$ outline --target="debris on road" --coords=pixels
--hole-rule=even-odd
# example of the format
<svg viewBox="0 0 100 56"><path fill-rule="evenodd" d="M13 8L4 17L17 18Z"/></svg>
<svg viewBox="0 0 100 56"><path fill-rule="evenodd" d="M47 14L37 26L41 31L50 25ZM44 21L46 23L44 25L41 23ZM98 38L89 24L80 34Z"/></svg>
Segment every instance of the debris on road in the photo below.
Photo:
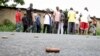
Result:
<svg viewBox="0 0 100 56"><path fill-rule="evenodd" d="M58 48L46 48L46 52L49 53L59 53L60 51L60 49Z"/></svg>

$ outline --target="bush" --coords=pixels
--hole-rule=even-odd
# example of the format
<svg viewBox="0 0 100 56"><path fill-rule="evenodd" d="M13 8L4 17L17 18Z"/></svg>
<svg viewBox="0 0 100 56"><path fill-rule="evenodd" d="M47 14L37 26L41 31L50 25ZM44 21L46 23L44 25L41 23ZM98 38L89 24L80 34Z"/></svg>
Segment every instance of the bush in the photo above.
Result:
<svg viewBox="0 0 100 56"><path fill-rule="evenodd" d="M15 30L15 26L10 20L6 19L5 19L3 24L1 25L0 26L0 31L5 32L5 31L8 32L10 31L11 32Z"/></svg>

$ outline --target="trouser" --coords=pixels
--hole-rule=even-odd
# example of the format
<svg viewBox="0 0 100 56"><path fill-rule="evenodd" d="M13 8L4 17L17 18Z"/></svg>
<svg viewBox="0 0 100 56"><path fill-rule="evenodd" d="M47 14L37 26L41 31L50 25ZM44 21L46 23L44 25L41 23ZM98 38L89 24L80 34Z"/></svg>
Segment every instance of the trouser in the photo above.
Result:
<svg viewBox="0 0 100 56"><path fill-rule="evenodd" d="M27 31L29 32L36 33L37 28L36 27L36 23L34 22L33 24L28 27Z"/></svg>
<svg viewBox="0 0 100 56"><path fill-rule="evenodd" d="M79 33L79 24L75 24L75 33Z"/></svg>
<svg viewBox="0 0 100 56"><path fill-rule="evenodd" d="M96 24L92 24L94 25L94 28L93 35L96 35Z"/></svg>
<svg viewBox="0 0 100 56"><path fill-rule="evenodd" d="M53 25L50 25L50 33L53 33Z"/></svg>
<svg viewBox="0 0 100 56"><path fill-rule="evenodd" d="M50 33L50 25L46 24L44 24L43 33L45 33L45 29L47 33Z"/></svg>
<svg viewBox="0 0 100 56"><path fill-rule="evenodd" d="M37 31L36 21L35 23L34 21L32 27L33 25L32 30L33 34L34 33L38 32Z"/></svg>
<svg viewBox="0 0 100 56"><path fill-rule="evenodd" d="M16 23L16 32L20 32L22 29L21 23Z"/></svg>
<svg viewBox="0 0 100 56"><path fill-rule="evenodd" d="M67 26L62 27L64 28L64 34L67 34Z"/></svg>
<svg viewBox="0 0 100 56"><path fill-rule="evenodd" d="M64 23L62 22L60 22L58 28L58 34L61 34L59 33L63 34L63 27Z"/></svg>
<svg viewBox="0 0 100 56"><path fill-rule="evenodd" d="M69 22L68 25L68 34L74 34L75 32L75 23L73 22Z"/></svg>
<svg viewBox="0 0 100 56"><path fill-rule="evenodd" d="M59 24L59 22L55 22L54 25L54 33L57 33Z"/></svg>
<svg viewBox="0 0 100 56"><path fill-rule="evenodd" d="M53 21L51 28L52 26L52 31L51 29L52 33L55 33L55 25Z"/></svg>
<svg viewBox="0 0 100 56"><path fill-rule="evenodd" d="M32 29L33 25L29 25L31 26L28 26L27 30L28 32L32 32Z"/></svg>
<svg viewBox="0 0 100 56"><path fill-rule="evenodd" d="M63 29L64 27L64 34L68 34L67 33L68 22L66 20L64 23Z"/></svg>
<svg viewBox="0 0 100 56"><path fill-rule="evenodd" d="M96 35L96 27L97 26L93 25L89 27L89 32L93 34L94 35Z"/></svg>
<svg viewBox="0 0 100 56"><path fill-rule="evenodd" d="M39 25L37 25L37 33L40 33L41 31L41 26Z"/></svg>
<svg viewBox="0 0 100 56"><path fill-rule="evenodd" d="M23 25L23 32L27 32L28 25L27 27L27 25Z"/></svg>

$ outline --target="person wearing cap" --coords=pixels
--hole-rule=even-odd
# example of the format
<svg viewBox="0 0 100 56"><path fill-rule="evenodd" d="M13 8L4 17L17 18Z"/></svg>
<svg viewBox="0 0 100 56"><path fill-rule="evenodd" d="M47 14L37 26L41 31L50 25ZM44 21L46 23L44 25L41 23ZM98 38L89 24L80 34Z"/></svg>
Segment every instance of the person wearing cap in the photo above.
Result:
<svg viewBox="0 0 100 56"><path fill-rule="evenodd" d="M75 26L76 16L76 12L72 9L74 8L70 8L70 11L68 13L68 34L75 34Z"/></svg>
<svg viewBox="0 0 100 56"><path fill-rule="evenodd" d="M51 11L48 9L47 8L46 13L44 19L44 23L43 32L44 34L46 29L47 31L45 32L50 33L50 22L51 24L50 20L51 18L49 12Z"/></svg>
<svg viewBox="0 0 100 56"><path fill-rule="evenodd" d="M21 30L21 17L22 17L21 13L21 9L17 9L15 16L16 22L16 32L20 32Z"/></svg>
<svg viewBox="0 0 100 56"><path fill-rule="evenodd" d="M89 23L90 17L87 7L85 7L83 12L82 10L82 16L80 20L80 24L81 34L87 34L88 33Z"/></svg>

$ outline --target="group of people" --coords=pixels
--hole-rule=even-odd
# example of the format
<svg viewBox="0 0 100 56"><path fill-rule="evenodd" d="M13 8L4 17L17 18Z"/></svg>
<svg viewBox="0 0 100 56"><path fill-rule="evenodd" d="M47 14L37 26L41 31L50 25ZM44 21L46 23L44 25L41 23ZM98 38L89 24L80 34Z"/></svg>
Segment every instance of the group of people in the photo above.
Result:
<svg viewBox="0 0 100 56"><path fill-rule="evenodd" d="M67 14L67 15L65 15L63 11L60 9L58 8L60 7L56 7L56 11L52 12L54 13L52 15L49 9L46 10L45 16L44 14L44 18L43 21L44 19L43 26L43 33L48 33L63 34L87 34L91 32L93 32L94 35L96 35L96 23L97 25L96 19L94 16L92 20L90 16L87 8L84 8L84 12L83 10L82 13L77 12L79 11L74 11L73 7L72 9L71 7L70 9ZM22 23L23 25L23 32L31 32L40 33L42 30L42 28L40 20L41 18L39 14L37 14L34 18L33 16L33 12L32 14L33 8L32 9L33 5L31 3L30 6L26 11L26 12L22 18L21 15L21 10L19 9L17 10L16 15L16 31L18 32L20 31L20 27ZM64 16L68 16L66 17Z"/></svg>

